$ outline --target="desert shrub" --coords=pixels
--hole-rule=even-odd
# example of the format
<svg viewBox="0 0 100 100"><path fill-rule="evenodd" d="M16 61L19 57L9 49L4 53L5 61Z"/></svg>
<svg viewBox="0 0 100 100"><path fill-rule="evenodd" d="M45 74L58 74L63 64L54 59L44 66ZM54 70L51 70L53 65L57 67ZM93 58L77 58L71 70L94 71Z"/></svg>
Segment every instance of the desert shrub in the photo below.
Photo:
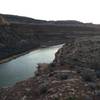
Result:
<svg viewBox="0 0 100 100"><path fill-rule="evenodd" d="M88 95L85 95L83 98L83 100L93 100L93 97Z"/></svg>
<svg viewBox="0 0 100 100"><path fill-rule="evenodd" d="M55 64L54 63L50 63L49 66L51 67L55 67Z"/></svg>
<svg viewBox="0 0 100 100"><path fill-rule="evenodd" d="M88 82L89 89L90 88L93 92L95 90L97 86L95 82Z"/></svg>
<svg viewBox="0 0 100 100"><path fill-rule="evenodd" d="M96 80L96 74L93 70L89 69L86 69L84 70L80 73L82 77L84 80L85 81L91 82Z"/></svg>
<svg viewBox="0 0 100 100"><path fill-rule="evenodd" d="M69 78L69 77L68 73L64 72L60 72L60 70L57 74L56 72L56 78L60 80L65 80Z"/></svg>
<svg viewBox="0 0 100 100"><path fill-rule="evenodd" d="M93 81L92 78L93 77L87 74L83 74L85 75L82 75L82 78L86 81L90 81L88 82Z"/></svg>
<svg viewBox="0 0 100 100"><path fill-rule="evenodd" d="M47 84L44 84L39 87L40 93L41 94L43 94L47 93L48 89L48 88Z"/></svg>
<svg viewBox="0 0 100 100"><path fill-rule="evenodd" d="M61 74L59 78L62 80L64 80L68 79L68 75L66 74L62 74L62 76Z"/></svg>
<svg viewBox="0 0 100 100"><path fill-rule="evenodd" d="M54 97L53 100L60 100L60 98L58 97Z"/></svg>
<svg viewBox="0 0 100 100"><path fill-rule="evenodd" d="M95 92L95 96L100 96L100 90L96 90Z"/></svg>
<svg viewBox="0 0 100 100"><path fill-rule="evenodd" d="M77 100L79 99L75 96L71 96L66 99L67 100Z"/></svg>
<svg viewBox="0 0 100 100"><path fill-rule="evenodd" d="M100 85L98 84L96 88L98 89L96 90L100 90Z"/></svg>
<svg viewBox="0 0 100 100"><path fill-rule="evenodd" d="M53 72L55 67L55 64L53 63L51 63L47 66L49 66L48 69L50 72Z"/></svg>
<svg viewBox="0 0 100 100"><path fill-rule="evenodd" d="M97 78L100 78L100 70L96 70L96 74Z"/></svg>

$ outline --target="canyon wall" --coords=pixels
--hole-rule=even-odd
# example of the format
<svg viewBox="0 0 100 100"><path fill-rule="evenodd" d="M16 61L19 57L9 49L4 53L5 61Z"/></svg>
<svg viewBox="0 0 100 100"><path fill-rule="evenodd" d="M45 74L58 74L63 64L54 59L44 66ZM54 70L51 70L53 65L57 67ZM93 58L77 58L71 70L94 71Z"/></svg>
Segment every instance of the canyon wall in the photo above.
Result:
<svg viewBox="0 0 100 100"><path fill-rule="evenodd" d="M30 18L18 16L12 15L5 15L1 14L0 17L0 53L0 60L7 58L14 55L22 53L26 51L28 51L32 49L36 49L36 48L49 46L58 44L65 43L65 42L70 40L74 38L87 36L89 37L95 35L100 35L100 25L97 25L89 23L84 23L77 21L72 20L66 21L50 21L38 20Z"/></svg>

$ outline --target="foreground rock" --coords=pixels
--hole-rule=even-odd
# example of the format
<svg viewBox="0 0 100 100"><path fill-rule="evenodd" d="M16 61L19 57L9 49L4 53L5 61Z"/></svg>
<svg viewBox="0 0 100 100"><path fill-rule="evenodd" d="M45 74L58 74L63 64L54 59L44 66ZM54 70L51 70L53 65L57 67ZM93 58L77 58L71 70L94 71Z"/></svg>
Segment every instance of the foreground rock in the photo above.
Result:
<svg viewBox="0 0 100 100"><path fill-rule="evenodd" d="M50 64L39 64L38 67L38 71L36 72L36 76L27 80L17 83L13 86L8 88L4 88L0 89L0 100L100 100L100 77L97 76L97 68L99 72L99 67L92 65L95 64L99 65L99 60L100 44L99 40L100 41L99 37L93 37L91 38L83 38L72 41L63 46L56 54L56 56L54 62ZM81 63L81 60L82 62L84 58L84 63ZM74 61L73 58L77 60ZM80 56L81 53L81 58ZM95 62L90 62L93 61ZM98 74L99 75L100 73L98 73ZM91 55L91 59L90 57Z"/></svg>

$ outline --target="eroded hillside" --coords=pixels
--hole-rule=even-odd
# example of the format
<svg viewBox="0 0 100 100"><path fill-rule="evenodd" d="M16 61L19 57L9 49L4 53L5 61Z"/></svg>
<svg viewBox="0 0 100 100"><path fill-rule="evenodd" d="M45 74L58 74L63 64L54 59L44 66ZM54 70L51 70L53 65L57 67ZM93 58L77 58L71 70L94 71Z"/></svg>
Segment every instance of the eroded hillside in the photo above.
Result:
<svg viewBox="0 0 100 100"><path fill-rule="evenodd" d="M71 39L79 37L87 36L100 35L100 26L98 25L93 24L89 23L84 23L76 21L71 20L67 21L51 21L37 20L30 18L18 16L9 15L5 15L1 14L0 21L0 60L22 53L26 51L28 51L36 48L49 46L50 45L54 45L63 43Z"/></svg>

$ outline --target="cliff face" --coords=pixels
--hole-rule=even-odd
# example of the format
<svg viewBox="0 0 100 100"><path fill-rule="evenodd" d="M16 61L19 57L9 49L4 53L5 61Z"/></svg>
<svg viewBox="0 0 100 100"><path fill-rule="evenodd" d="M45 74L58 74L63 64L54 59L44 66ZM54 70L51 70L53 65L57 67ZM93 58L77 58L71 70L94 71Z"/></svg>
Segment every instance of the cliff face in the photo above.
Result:
<svg viewBox="0 0 100 100"><path fill-rule="evenodd" d="M87 23L83 23L76 21L51 21L37 20L30 18L17 16L9 15L5 15L1 14L0 17L0 60L11 56L14 55L21 53L25 51L39 47L45 47L50 45L54 45L63 43L73 38L81 37L86 36L100 35L100 25L96 25Z"/></svg>
<svg viewBox="0 0 100 100"><path fill-rule="evenodd" d="M70 65L78 67L78 66L81 67L90 68L98 70L100 70L100 36L94 36L92 37L84 37L76 39L73 40L68 43L68 42L64 45L62 49L60 49L56 54L56 58L55 56L56 60L55 58L54 63L59 65L70 64Z"/></svg>
<svg viewBox="0 0 100 100"><path fill-rule="evenodd" d="M30 33L29 35L28 33L24 34L22 33L14 30L14 28L11 28L13 27L6 25L8 26L1 26L0 29L0 59L6 58L15 54L18 54L25 51L29 50L33 48L33 49L39 47L39 45L40 45L38 40L36 36L35 35Z"/></svg>
<svg viewBox="0 0 100 100"><path fill-rule="evenodd" d="M40 64L38 65L38 69L34 78L31 78L27 80L17 83L13 86L8 88L1 88L0 91L0 100L100 100L100 59L100 37L94 36L96 37L90 37L92 38L87 37L75 39L68 42L60 49L58 51L55 56L55 60L50 64Z"/></svg>

